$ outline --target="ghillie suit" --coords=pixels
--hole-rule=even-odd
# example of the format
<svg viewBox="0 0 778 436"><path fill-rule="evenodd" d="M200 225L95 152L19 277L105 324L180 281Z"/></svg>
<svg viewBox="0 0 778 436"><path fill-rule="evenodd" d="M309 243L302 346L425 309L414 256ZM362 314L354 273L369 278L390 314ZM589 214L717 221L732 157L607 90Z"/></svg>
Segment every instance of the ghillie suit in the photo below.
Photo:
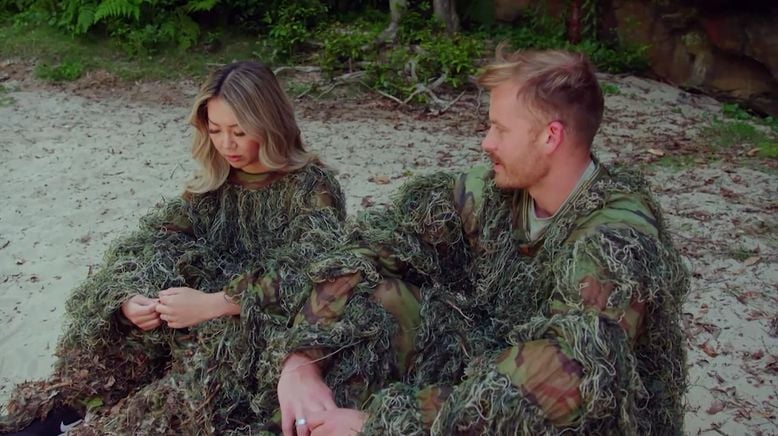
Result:
<svg viewBox="0 0 778 436"><path fill-rule="evenodd" d="M686 385L684 340L679 327L682 301L688 290L688 274L669 238L659 209L642 178L630 172L598 166L589 181L578 187L541 234L531 241L529 223L532 200L525 191L502 191L495 187L491 172L480 168L463 175L435 174L415 179L403 187L391 209L363 215L351 237L351 245L314 264L308 272L316 283L311 297L295 320L295 327L274 339L268 350L277 363L266 368L277 370L286 352L302 352L318 359L339 406L366 410L370 416L363 431L368 435L471 434L558 434L569 430L582 434L681 434L683 418L682 398ZM270 372L258 378L272 383L257 392L267 395L279 375Z"/></svg>
<svg viewBox="0 0 778 436"><path fill-rule="evenodd" d="M345 203L340 187L330 171L315 163L288 174L255 175L233 170L227 182L213 192L188 195L167 203L141 220L140 229L115 243L105 256L103 266L74 291L67 304L68 325L58 345L54 373L48 380L27 382L16 387L5 410L9 413L0 420L0 432L17 430L61 404L84 409L84 405L97 406L86 423L74 429L75 434L216 434L257 420L249 402L257 384L255 378L257 359L266 345L262 337L275 328L285 329L308 295L276 294L262 296L260 288L245 289L239 294L228 292L247 277L262 275L284 284L286 268L302 269L307 257L323 245L318 241L336 229L345 218ZM183 285L207 292L225 291L241 308L241 317L221 317L187 329L172 329L164 325L146 333L134 327L121 314L120 305L135 293L155 298L160 290Z"/></svg>

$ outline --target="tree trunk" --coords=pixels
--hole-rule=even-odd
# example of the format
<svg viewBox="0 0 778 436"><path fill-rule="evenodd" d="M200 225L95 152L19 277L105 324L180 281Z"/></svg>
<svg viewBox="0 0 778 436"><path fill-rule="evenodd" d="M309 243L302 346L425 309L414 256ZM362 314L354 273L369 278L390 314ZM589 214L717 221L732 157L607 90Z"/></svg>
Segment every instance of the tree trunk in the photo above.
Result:
<svg viewBox="0 0 778 436"><path fill-rule="evenodd" d="M571 4L571 10L570 17L567 24L567 37L569 41L575 44L580 42L582 38L581 5L581 0L573 0Z"/></svg>
<svg viewBox="0 0 778 436"><path fill-rule="evenodd" d="M455 2L454 0L433 0L434 15L444 23L445 23L447 33L452 34L458 32L460 28L460 21L456 11Z"/></svg>
<svg viewBox="0 0 778 436"><path fill-rule="evenodd" d="M400 22L407 8L407 0L389 0L391 23L379 36L377 42L381 44L395 41Z"/></svg>

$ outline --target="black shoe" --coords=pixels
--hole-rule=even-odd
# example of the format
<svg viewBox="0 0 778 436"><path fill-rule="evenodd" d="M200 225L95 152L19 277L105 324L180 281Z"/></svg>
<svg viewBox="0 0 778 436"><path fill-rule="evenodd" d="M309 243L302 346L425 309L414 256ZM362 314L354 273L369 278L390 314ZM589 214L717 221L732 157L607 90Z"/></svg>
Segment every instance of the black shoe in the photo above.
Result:
<svg viewBox="0 0 778 436"><path fill-rule="evenodd" d="M78 411L67 406L61 406L53 410L42 420L35 420L26 428L18 432L8 434L8 436L54 436L65 435L71 429L80 423L83 418Z"/></svg>

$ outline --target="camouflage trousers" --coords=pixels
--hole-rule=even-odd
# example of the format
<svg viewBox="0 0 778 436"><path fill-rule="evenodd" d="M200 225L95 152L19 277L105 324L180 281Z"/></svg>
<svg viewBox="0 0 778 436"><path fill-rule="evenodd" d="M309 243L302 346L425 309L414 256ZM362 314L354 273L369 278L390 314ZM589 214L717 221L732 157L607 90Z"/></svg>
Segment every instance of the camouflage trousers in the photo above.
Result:
<svg viewBox="0 0 778 436"><path fill-rule="evenodd" d="M353 389L347 388L342 390L355 394L357 398L349 398L347 402L353 405L366 405L371 396L381 396L379 391L394 383L403 381L409 376L415 356L416 337L421 324L421 291L417 286L397 278L384 278L369 293L370 299L384 309L391 317L396 327L391 342L391 351L394 355L393 370L379 383L370 384L366 390L364 381L356 375L345 383L353 385ZM297 318L296 323L304 322L312 325L318 323L329 324L338 320L343 314L350 299L356 290L356 285L363 279L359 273L339 277L316 285L308 301ZM416 406L420 412L423 424L429 428L442 404L450 393L450 386L430 385L413 390Z"/></svg>

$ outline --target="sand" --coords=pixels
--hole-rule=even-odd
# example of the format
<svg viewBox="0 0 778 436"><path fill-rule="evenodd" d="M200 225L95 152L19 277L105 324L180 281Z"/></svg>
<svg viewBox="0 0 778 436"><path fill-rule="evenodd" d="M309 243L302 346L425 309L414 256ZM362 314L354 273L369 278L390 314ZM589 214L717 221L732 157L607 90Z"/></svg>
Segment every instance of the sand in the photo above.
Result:
<svg viewBox="0 0 778 436"><path fill-rule="evenodd" d="M196 88L189 84L169 85L168 94L158 92L160 85L139 84L112 89L102 82L101 92L90 92L89 82L62 88L46 86L19 74L19 67L11 61L0 64L0 80L5 79L0 108L0 350L0 401L5 401L12 385L23 380L44 377L50 372L53 350L62 328L64 304L69 292L99 263L103 252L115 237L136 227L139 218L161 199L176 196L194 167L189 158L188 102ZM778 178L775 171L730 154L725 160L677 166L647 166L676 241L694 273L693 288L684 309L689 355L688 434L776 434L778 367L778 295L777 240ZM411 175L442 169L463 169L483 160L480 150L484 107L438 118L382 109L382 104L351 102L345 103L308 101L300 104L299 119L306 143L340 172L339 178L348 196L349 213L386 203L392 191ZM619 94L607 96L606 123L596 144L602 159L641 163L683 153L698 143L697 132L720 108L718 102L645 79L609 76L604 79L618 86Z"/></svg>

